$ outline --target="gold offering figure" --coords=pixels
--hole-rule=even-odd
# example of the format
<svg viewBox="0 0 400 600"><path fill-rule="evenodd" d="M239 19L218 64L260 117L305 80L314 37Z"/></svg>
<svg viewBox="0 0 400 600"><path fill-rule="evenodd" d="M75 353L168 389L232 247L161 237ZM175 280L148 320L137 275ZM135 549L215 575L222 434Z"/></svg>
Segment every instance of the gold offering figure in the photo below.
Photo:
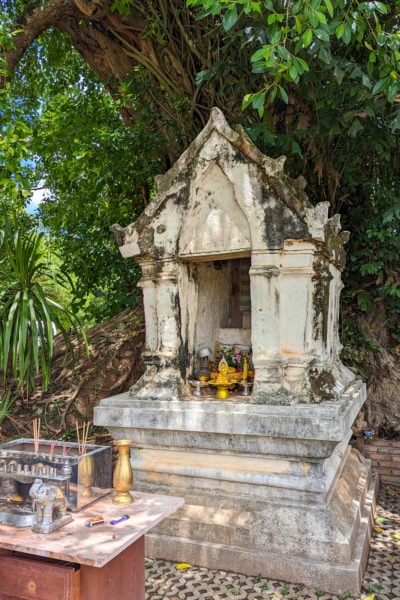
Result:
<svg viewBox="0 0 400 600"><path fill-rule="evenodd" d="M216 398L221 399L230 398L229 390L234 390L236 385L242 386L243 390L242 395L249 395L249 390L252 385L251 379L254 374L250 370L249 360L247 355L240 353L240 360L236 361L239 368L231 367L228 364L227 360L223 356L218 365L218 371L211 374L211 380L209 384L217 388ZM240 352L235 352L237 356Z"/></svg>
<svg viewBox="0 0 400 600"><path fill-rule="evenodd" d="M214 383L217 388L216 398L221 399L225 399L229 397L229 388L231 384L230 379L228 375L229 367L224 357L220 362L219 365L218 375L217 376Z"/></svg>
<svg viewBox="0 0 400 600"><path fill-rule="evenodd" d="M248 374L248 363L247 358L245 355L243 362L243 382L245 383L247 382Z"/></svg>

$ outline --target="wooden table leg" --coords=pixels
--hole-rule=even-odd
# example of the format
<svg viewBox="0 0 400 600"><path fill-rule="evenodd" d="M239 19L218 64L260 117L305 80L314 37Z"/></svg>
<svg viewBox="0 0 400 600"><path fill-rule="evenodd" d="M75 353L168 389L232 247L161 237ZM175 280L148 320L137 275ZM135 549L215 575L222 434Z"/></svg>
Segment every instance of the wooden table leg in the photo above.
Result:
<svg viewBox="0 0 400 600"><path fill-rule="evenodd" d="M80 565L80 600L145 600L145 579L144 536L143 536L101 568L84 565Z"/></svg>

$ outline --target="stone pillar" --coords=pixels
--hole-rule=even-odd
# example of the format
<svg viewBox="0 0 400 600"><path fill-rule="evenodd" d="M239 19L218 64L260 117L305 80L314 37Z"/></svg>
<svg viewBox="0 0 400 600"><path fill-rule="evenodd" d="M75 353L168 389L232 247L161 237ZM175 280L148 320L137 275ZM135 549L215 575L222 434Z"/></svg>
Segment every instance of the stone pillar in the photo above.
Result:
<svg viewBox="0 0 400 600"><path fill-rule="evenodd" d="M313 301L313 295L314 287L312 279L314 274L313 267L315 248L312 243L291 240L281 253L281 300L280 304L281 348L284 364L284 380L296 402L310 402L310 391L307 384L307 369L313 357L313 316L314 312Z"/></svg>
<svg viewBox="0 0 400 600"><path fill-rule="evenodd" d="M156 264L154 260L150 259L150 260L140 262L140 266L142 271L142 276L137 285L142 288L143 298L143 303L145 314L145 330L146 338L145 355L151 355L157 350L158 344L158 328L157 307L156 288L154 279L156 275Z"/></svg>
<svg viewBox="0 0 400 600"><path fill-rule="evenodd" d="M339 357L341 351L343 346L340 341L339 334L340 301L340 297L343 287L343 283L341 279L340 273L335 267L330 267L333 272L333 277L330 283L330 313L331 317L328 323L327 340L327 351L330 356L334 358Z"/></svg>
<svg viewBox="0 0 400 600"><path fill-rule="evenodd" d="M183 392L183 382L180 371L179 359L180 347L180 318L178 284L178 267L176 261L164 261L160 263L151 259L141 262L142 272L142 277L139 284L143 291L146 325L146 347L143 357L146 367L146 372L130 390L130 395L142 400L170 400L179 399Z"/></svg>
<svg viewBox="0 0 400 600"><path fill-rule="evenodd" d="M282 403L282 363L280 329L280 270L276 265L278 254L274 253L256 254L251 258L253 263L249 272L250 276L252 323L252 342L253 362L256 375L253 390L252 403Z"/></svg>
<svg viewBox="0 0 400 600"><path fill-rule="evenodd" d="M179 314L179 295L178 284L177 265L175 261L165 261L162 266L162 271L157 274L155 282L156 284L156 299L158 307L162 308L162 312L159 316L158 321L158 353L162 359L170 360L176 358L179 351L180 337Z"/></svg>

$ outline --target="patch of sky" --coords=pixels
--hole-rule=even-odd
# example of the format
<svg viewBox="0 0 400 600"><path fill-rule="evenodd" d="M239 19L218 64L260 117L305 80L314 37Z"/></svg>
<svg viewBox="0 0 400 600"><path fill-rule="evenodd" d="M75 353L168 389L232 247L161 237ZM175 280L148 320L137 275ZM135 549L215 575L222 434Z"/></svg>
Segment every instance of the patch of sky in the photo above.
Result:
<svg viewBox="0 0 400 600"><path fill-rule="evenodd" d="M27 205L28 214L33 215L35 214L39 206L44 199L49 196L50 192L48 188L46 188L44 182L39 182L38 187L33 190L31 199Z"/></svg>

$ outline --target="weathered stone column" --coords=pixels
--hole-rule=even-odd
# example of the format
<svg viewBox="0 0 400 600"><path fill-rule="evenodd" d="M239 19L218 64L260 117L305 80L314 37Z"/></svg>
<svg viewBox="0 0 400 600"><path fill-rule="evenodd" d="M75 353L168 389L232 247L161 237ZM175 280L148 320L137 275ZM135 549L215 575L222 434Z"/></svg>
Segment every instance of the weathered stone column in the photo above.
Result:
<svg viewBox="0 0 400 600"><path fill-rule="evenodd" d="M155 280L156 274L156 264L154 260L150 259L145 261L141 261L140 264L142 276L137 285L142 289L143 297L143 303L145 315L145 332L146 338L145 355L151 355L157 350L158 344L158 329L157 304Z"/></svg>
<svg viewBox="0 0 400 600"><path fill-rule="evenodd" d="M253 264L249 272L250 276L252 323L257 323L257 326L252 328L252 342L253 362L256 375L253 389L252 402L276 404L285 403L285 392L282 387L282 363L280 329L280 269L275 265L278 254L272 253L256 254L252 257Z"/></svg>
<svg viewBox="0 0 400 600"><path fill-rule="evenodd" d="M180 371L179 359L180 351L180 333L179 312L177 308L179 301L178 278L178 269L177 262L167 260L160 263L152 260L141 261L143 275L139 284L143 291L146 323L146 350L142 355L147 368L145 373L130 390L130 395L143 400L170 400L179 399L183 392L183 382ZM159 310L160 305L163 310Z"/></svg>
<svg viewBox="0 0 400 600"><path fill-rule="evenodd" d="M315 245L309 242L291 240L286 243L280 259L281 267L280 317L281 333L281 349L284 365L284 380L296 402L310 402L310 391L307 382L307 370L313 357L314 346L313 341L313 265L315 250Z"/></svg>
<svg viewBox="0 0 400 600"><path fill-rule="evenodd" d="M162 264L162 271L158 273L155 280L156 288L156 300L159 306L164 307L158 322L158 353L166 364L177 358L179 350L179 342L180 338L179 331L179 312L178 307L179 299L178 282L177 265L175 261L167 261Z"/></svg>

